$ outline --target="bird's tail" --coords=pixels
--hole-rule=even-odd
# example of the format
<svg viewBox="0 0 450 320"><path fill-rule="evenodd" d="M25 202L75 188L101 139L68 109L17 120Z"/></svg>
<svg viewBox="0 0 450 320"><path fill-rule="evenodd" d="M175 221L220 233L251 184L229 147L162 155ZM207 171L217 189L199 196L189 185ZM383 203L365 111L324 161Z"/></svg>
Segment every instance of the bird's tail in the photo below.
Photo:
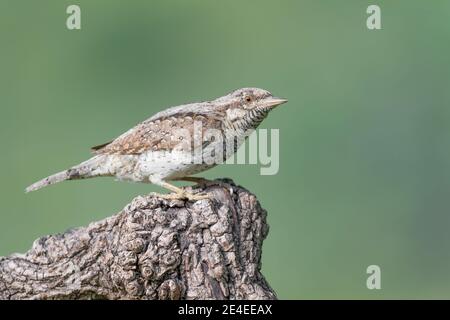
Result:
<svg viewBox="0 0 450 320"><path fill-rule="evenodd" d="M25 190L27 193L33 191L40 189L49 185L58 183L70 179L70 172L69 170L65 170L58 173L54 174L34 183L26 188L26 190Z"/></svg>
<svg viewBox="0 0 450 320"><path fill-rule="evenodd" d="M28 192L34 191L50 185L55 184L67 180L83 179L102 175L102 172L98 169L101 168L99 165L102 158L101 156L96 156L82 163L67 170L62 171L47 177L27 187L25 191Z"/></svg>

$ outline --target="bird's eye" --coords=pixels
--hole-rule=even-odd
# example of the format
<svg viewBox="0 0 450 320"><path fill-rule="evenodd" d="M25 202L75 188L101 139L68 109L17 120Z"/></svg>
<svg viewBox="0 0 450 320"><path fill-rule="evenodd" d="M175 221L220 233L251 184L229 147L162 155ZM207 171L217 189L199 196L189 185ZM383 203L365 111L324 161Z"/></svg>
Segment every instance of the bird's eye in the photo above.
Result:
<svg viewBox="0 0 450 320"><path fill-rule="evenodd" d="M250 96L246 96L245 99L246 102L248 103L252 101L252 97Z"/></svg>

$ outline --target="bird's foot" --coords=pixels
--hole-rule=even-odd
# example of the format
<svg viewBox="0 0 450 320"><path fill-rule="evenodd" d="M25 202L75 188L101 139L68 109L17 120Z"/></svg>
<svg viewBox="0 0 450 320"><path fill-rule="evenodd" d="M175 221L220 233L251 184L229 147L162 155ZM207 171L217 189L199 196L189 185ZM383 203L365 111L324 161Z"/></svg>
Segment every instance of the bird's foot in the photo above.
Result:
<svg viewBox="0 0 450 320"><path fill-rule="evenodd" d="M206 199L211 199L211 196L209 194L203 193L198 193L196 194L188 193L189 192L185 193L185 197L190 201L194 201Z"/></svg>
<svg viewBox="0 0 450 320"><path fill-rule="evenodd" d="M192 182L196 183L195 187L206 188L213 186L219 186L224 188L228 188L229 186L226 182L217 180L210 180L205 178L199 177L184 177L184 178L177 179L180 180Z"/></svg>
<svg viewBox="0 0 450 320"><path fill-rule="evenodd" d="M168 200L181 200L196 201L206 199L210 199L210 195L204 193L200 193L194 194L183 190L182 192L179 192L167 194L154 194L160 198Z"/></svg>

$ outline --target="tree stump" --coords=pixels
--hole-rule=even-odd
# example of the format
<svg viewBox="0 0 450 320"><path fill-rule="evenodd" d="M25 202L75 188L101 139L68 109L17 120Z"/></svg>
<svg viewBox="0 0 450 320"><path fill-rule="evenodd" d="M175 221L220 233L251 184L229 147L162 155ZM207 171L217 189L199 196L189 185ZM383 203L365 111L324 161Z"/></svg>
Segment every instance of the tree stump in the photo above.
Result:
<svg viewBox="0 0 450 320"><path fill-rule="evenodd" d="M266 222L266 211L262 209L256 197L248 191L235 185L231 180L220 180L216 184L198 188L213 195L211 199L194 202L161 199L155 195L138 196L118 214L85 227L73 229L61 234L46 236L36 240L30 250L24 254L14 254L8 257L0 257L0 299L276 299L276 295L260 272L262 245L269 228Z"/></svg>

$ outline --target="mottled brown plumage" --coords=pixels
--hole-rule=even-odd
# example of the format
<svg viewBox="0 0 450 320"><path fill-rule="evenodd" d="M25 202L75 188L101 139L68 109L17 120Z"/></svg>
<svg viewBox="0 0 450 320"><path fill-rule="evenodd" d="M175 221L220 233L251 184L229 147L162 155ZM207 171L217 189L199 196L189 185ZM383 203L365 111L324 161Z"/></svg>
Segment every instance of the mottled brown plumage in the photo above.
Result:
<svg viewBox="0 0 450 320"><path fill-rule="evenodd" d="M202 135L206 132L205 131L212 128L222 130L222 121L216 118L206 116L201 114L187 113L179 113L168 117L162 117L155 119L151 119L144 121L111 142L98 146L92 148L95 154L101 154L136 155L150 150L157 151L170 151L181 143L179 137L173 134L174 130L187 129L192 137L194 133L194 123L197 122L201 123Z"/></svg>
<svg viewBox="0 0 450 320"><path fill-rule="evenodd" d="M122 180L153 183L177 193L167 197L176 198L184 197L192 200L201 199L206 196L188 194L183 190L168 183L169 180L178 180L199 181L190 175L206 170L216 165L233 154L246 137L255 129L274 107L287 101L273 97L270 92L256 88L244 88L233 91L229 94L211 101L195 103L173 107L162 111L149 118L110 142L91 148L95 156L88 160L71 168L48 177L28 187L26 191L33 191L57 182L103 176L112 176Z"/></svg>

